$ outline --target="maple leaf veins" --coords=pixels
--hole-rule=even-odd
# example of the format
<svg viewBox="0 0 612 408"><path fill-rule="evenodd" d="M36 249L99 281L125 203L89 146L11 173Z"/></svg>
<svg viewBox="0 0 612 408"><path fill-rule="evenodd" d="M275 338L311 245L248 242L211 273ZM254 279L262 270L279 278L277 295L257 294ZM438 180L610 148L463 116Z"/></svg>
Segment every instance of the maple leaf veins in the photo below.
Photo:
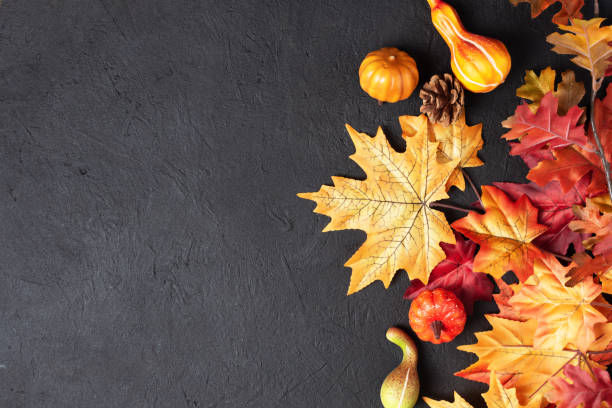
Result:
<svg viewBox="0 0 612 408"><path fill-rule="evenodd" d="M427 283L430 272L445 256L439 242L455 243L454 235L442 212L430 208L429 204L448 197L445 190L445 184L459 161L455 160L442 163L437 160L438 143L429 139L429 123L425 115L418 116L418 132L406 141L406 152L400 153L392 149L380 127L375 137L360 133L347 125L348 132L355 146L356 152L351 157L366 173L367 177L364 181L340 177L332 177L334 186L322 186L318 192L297 194L299 197L315 201L317 205L314 211L332 218L324 230L360 229L367 233L367 240L345 264L352 269L352 274L348 294L357 292L376 280L381 280L386 288L399 269L405 269L411 278Z"/></svg>
<svg viewBox="0 0 612 408"><path fill-rule="evenodd" d="M482 199L486 213L481 214L471 211L467 216L452 223L453 228L467 237L478 243L481 247L474 260L474 271L488 273L495 278L500 278L508 271L512 270L520 281L524 281L533 273L533 261L542 254L532 243L535 238L544 232L547 228L537 222L538 212L526 196L521 196L518 201L513 202L498 188L491 186L482 186Z"/></svg>

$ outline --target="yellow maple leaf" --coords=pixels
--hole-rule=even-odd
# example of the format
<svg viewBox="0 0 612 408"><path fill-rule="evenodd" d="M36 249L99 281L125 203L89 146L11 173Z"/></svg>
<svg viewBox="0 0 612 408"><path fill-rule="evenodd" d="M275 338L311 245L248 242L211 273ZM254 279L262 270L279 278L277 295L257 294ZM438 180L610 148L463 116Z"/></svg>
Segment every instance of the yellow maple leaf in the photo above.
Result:
<svg viewBox="0 0 612 408"><path fill-rule="evenodd" d="M444 185L458 162L452 161L443 164L437 160L438 143L428 139L429 123L424 115L420 115L419 130L415 136L407 140L405 153L399 153L392 149L380 127L375 137L360 133L347 125L348 132L355 146L356 152L351 157L366 173L367 177L364 181L340 177L332 177L334 186L322 186L318 192L297 194L299 197L315 201L317 205L314 211L332 218L324 230L360 229L367 233L367 240L345 264L353 269L348 294L356 292L379 279L387 288L398 269L405 269L411 278L427 283L431 270L446 257L438 243L442 242L455 243L454 235L442 212L431 209L429 204L448 197Z"/></svg>
<svg viewBox="0 0 612 408"><path fill-rule="evenodd" d="M529 106L532 112L536 113L540 105L541 100L547 93L552 92L558 101L557 113L563 117L571 107L575 106L581 101L585 94L585 88L583 83L575 81L575 72L568 70L562 73L562 79L555 90L556 71L549 67L541 70L539 76L532 70L527 70L524 79L524 84L516 90L516 96L533 101Z"/></svg>
<svg viewBox="0 0 612 408"><path fill-rule="evenodd" d="M544 256L534 261L534 273L521 288L509 301L522 317L537 319L537 327L534 337L534 343L536 347L562 351L567 346L576 347L584 353L595 340L595 324L607 322L606 317L591 304L601 293L601 286L597 284L591 279L587 279L570 288L565 286L566 276L571 267L564 267L552 256Z"/></svg>
<svg viewBox="0 0 612 408"><path fill-rule="evenodd" d="M424 402L425 402L432 408L473 408L471 404L466 401L456 392L454 392L454 402L450 402L442 400L438 401L427 397L423 397Z"/></svg>
<svg viewBox="0 0 612 408"><path fill-rule="evenodd" d="M511 201L504 192L493 186L483 186L481 198L485 208L485 213L481 214L471 211L467 216L452 223L453 228L478 243L481 247L474 260L474 271L488 273L497 278L501 278L507 271L512 270L522 283L533 273L533 259L540 256L540 252L531 242L548 228L537 223L538 211L530 202L527 196L523 196L516 202Z"/></svg>
<svg viewBox="0 0 612 408"><path fill-rule="evenodd" d="M542 401L542 397L540 394L535 398L531 398L526 405L521 405L518 400L515 388L510 389L504 388L495 372L491 372L490 385L488 392L482 395L486 403L488 408L540 408Z"/></svg>
<svg viewBox="0 0 612 408"><path fill-rule="evenodd" d="M486 403L488 408L540 408L542 400L541 396L531 399L527 405L521 405L518 400L515 389L507 389L503 387L495 372L490 372L490 386L488 391L482 395ZM472 406L463 399L456 391L454 394L454 402L452 403L445 401L438 401L425 397L422 399L432 408L472 408Z"/></svg>
<svg viewBox="0 0 612 408"><path fill-rule="evenodd" d="M476 363L455 375L468 378L472 372L494 371L499 375L503 375L508 379L504 386L515 388L518 401L522 404L528 404L533 398L545 397L551 388L550 379L562 375L562 370L565 365L570 364L586 368L587 363L593 367L602 367L590 357L589 352L595 352L604 350L610 339L610 335L606 333L611 329L606 326L606 332L602 333L598 332L598 340L593 343L585 355L581 355L580 351L572 349L558 350L534 346L534 337L537 325L534 319L522 322L500 318L493 315L485 315L493 330L476 333L477 344L458 346L459 350L474 353L480 358Z"/></svg>
<svg viewBox="0 0 612 408"><path fill-rule="evenodd" d="M484 164L477 156L478 151L482 149L483 145L483 140L481 136L482 130L482 123L472 126L467 126L465 118L465 112L453 123L449 126L444 126L440 124L430 124L429 128L429 136L430 140L439 142L438 149L438 160L442 162L457 161L457 165L448 179L446 183L446 188L447 192L453 185L462 190L465 190L465 180L461 169L469 167L477 167ZM421 126L420 121L420 117L412 116L401 116L399 119L402 130L402 136L406 139L414 136L419 130Z"/></svg>
<svg viewBox="0 0 612 408"><path fill-rule="evenodd" d="M609 59L612 55L612 48L609 44L612 40L612 26L608 26L600 27L605 18L594 18L589 20L571 19L572 25L558 25L561 29L569 32L564 34L556 33L552 33L547 37L547 41L555 46L551 49L558 54L562 54L577 55L571 60L577 65L590 71L595 81L603 77L610 64Z"/></svg>

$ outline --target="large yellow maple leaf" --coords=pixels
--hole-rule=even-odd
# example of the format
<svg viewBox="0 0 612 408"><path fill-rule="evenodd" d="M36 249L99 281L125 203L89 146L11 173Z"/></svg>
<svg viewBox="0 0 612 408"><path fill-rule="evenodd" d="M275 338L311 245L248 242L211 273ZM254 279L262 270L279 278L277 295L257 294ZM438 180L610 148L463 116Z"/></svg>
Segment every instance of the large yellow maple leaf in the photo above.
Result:
<svg viewBox="0 0 612 408"><path fill-rule="evenodd" d="M448 197L445 188L445 184L456 165L457 161L440 162L437 158L438 143L429 139L429 123L424 114L418 118L418 132L407 140L405 153L400 153L392 149L380 127L375 137L360 133L347 125L348 132L355 146L356 152L351 157L365 172L367 177L364 181L340 177L332 177L334 186L322 186L318 192L297 194L299 197L315 201L317 205L314 211L332 218L323 231L358 229L367 232L367 240L344 265L353 268L348 295L358 291L375 281L380 279L387 288L398 269L405 269L411 278L427 283L431 271L445 256L439 242L455 243L454 235L442 212L429 208L431 203Z"/></svg>
<svg viewBox="0 0 612 408"><path fill-rule="evenodd" d="M483 186L481 198L486 212L482 215L472 211L467 216L452 223L453 228L482 246L474 259L474 271L488 273L497 278L501 278L507 271L512 270L521 281L525 281L533 272L533 260L542 254L531 242L548 228L537 223L538 211L530 202L527 196L523 196L516 202L511 201L502 191L492 186Z"/></svg>
<svg viewBox="0 0 612 408"><path fill-rule="evenodd" d="M477 152L483 148L483 140L481 136L482 130L482 123L472 126L466 125L465 112L453 123L449 126L444 126L440 124L430 124L428 129L430 140L439 142L438 149L438 160L442 162L457 161L456 167L446 182L446 188L447 192L453 185L462 190L465 190L465 180L463 175L462 168L477 167L484 164L478 157ZM418 132L421 127L421 121L420 117L412 116L401 116L399 119L402 130L402 137L407 138L413 137Z"/></svg>
<svg viewBox="0 0 612 408"><path fill-rule="evenodd" d="M534 273L521 288L509 301L521 317L537 319L537 327L534 337L534 346L547 349L562 350L568 346L577 348L585 353L595 340L595 324L607 322L606 317L591 304L601 293L601 285L596 284L592 279L586 279L571 288L565 286L566 276L571 267L564 267L552 256L545 256L534 261Z"/></svg>
<svg viewBox="0 0 612 408"><path fill-rule="evenodd" d="M605 18L594 18L589 20L573 19L571 25L558 25L561 29L569 32L564 34L556 33L552 33L547 37L547 41L555 46L551 50L560 54L577 55L571 60L577 65L592 72L593 79L595 80L603 77L610 64L609 58L612 57L612 46L608 43L612 42L612 26L608 26L600 27Z"/></svg>
<svg viewBox="0 0 612 408"><path fill-rule="evenodd" d="M483 372L496 372L498 376L505 376L504 387L516 389L517 398L521 404L526 404L534 398L545 397L551 389L550 379L562 375L563 367L569 364L586 368L588 364L592 367L601 367L590 354L604 351L612 338L612 331L608 324L599 325L596 335L596 339L589 347L588 351L583 354L579 350L573 349L555 350L547 348L538 347L534 345L534 337L537 327L537 322L533 319L524 322L505 319L490 315L485 315L493 330L476 333L477 344L458 346L459 350L474 353L480 358L475 364L455 374L464 378L481 380ZM476 377L472 377L472 373L478 373Z"/></svg>
<svg viewBox="0 0 612 408"><path fill-rule="evenodd" d="M531 399L527 405L521 405L518 400L515 389L505 389L494 371L490 372L490 386L488 391L481 395L486 403L488 408L540 408L542 397L535 398ZM454 402L438 401L425 397L422 399L432 408L472 408L472 405L468 403L456 392L454 394Z"/></svg>

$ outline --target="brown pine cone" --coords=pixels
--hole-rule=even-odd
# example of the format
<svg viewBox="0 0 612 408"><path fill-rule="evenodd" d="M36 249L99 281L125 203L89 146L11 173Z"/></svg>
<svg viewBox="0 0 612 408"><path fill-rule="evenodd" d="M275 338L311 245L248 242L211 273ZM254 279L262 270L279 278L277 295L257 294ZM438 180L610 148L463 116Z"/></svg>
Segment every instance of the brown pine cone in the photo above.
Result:
<svg viewBox="0 0 612 408"><path fill-rule="evenodd" d="M462 86L458 79L454 78L451 74L445 73L443 78L435 74L421 89L419 96L423 100L423 104L420 109L421 113L426 113L429 119L433 123L439 123L444 126L448 126L456 121L461 116L464 106L464 91Z"/></svg>

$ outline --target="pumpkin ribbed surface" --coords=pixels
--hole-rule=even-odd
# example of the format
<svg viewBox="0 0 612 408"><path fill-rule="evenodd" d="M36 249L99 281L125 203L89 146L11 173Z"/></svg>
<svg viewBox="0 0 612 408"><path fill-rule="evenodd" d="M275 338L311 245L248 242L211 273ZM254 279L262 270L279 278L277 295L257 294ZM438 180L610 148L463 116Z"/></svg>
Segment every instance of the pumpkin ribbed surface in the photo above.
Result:
<svg viewBox="0 0 612 408"><path fill-rule="evenodd" d="M456 336L462 332L466 321L466 313L463 305L454 293L448 290L439 288L432 291L426 289L413 300L409 312L410 326L421 340L438 344L452 341Z"/></svg>
<svg viewBox="0 0 612 408"><path fill-rule="evenodd" d="M396 102L408 98L412 93L416 87L419 77L417 68L414 59L405 52L396 48L388 47L369 53L364 59L359 69L360 84L363 90L372 97L382 102Z"/></svg>

